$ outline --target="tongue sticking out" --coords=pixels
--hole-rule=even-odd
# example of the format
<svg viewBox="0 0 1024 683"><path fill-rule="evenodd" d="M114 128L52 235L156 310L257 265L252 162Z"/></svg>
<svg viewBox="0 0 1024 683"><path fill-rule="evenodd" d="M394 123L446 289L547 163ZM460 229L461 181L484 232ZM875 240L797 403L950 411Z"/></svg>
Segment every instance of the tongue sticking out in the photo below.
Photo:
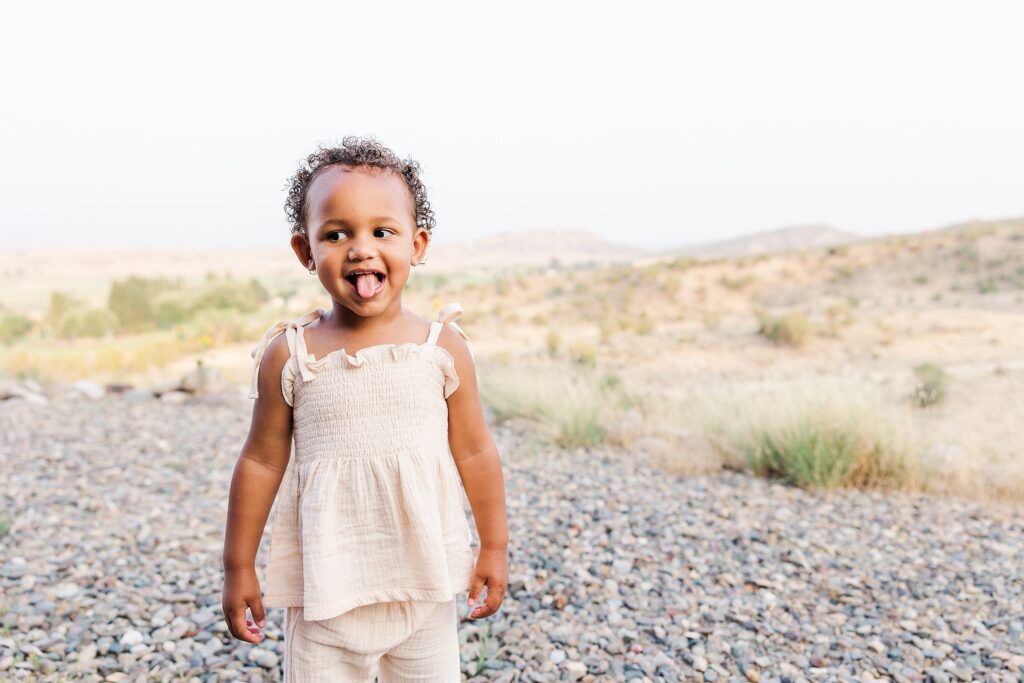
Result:
<svg viewBox="0 0 1024 683"><path fill-rule="evenodd" d="M357 276L355 284L359 295L364 298L369 298L374 295L378 287L379 282L377 276L370 273Z"/></svg>

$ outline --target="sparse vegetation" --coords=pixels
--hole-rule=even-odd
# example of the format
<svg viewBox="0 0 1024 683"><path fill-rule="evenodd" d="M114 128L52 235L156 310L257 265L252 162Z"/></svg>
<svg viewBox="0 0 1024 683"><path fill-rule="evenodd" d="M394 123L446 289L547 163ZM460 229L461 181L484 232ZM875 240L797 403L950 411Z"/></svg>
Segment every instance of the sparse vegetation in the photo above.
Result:
<svg viewBox="0 0 1024 683"><path fill-rule="evenodd" d="M916 384L911 394L911 401L915 406L923 408L942 402L948 394L948 376L940 366L930 363L923 363L913 368L916 379Z"/></svg>
<svg viewBox="0 0 1024 683"><path fill-rule="evenodd" d="M606 315L598 322L599 334L599 339L602 344L606 344L610 342L613 336L619 327L618 323L611 315Z"/></svg>
<svg viewBox="0 0 1024 683"><path fill-rule="evenodd" d="M640 318L636 321L635 330L638 335L648 335L653 333L655 325L654 320L648 317L643 313Z"/></svg>
<svg viewBox="0 0 1024 683"><path fill-rule="evenodd" d="M818 383L792 387L772 396L731 396L709 399L701 417L712 441L721 450L726 463L746 468L759 475L778 478L802 487L825 487L850 486L876 488L902 488L919 484L922 470L913 457L909 442L881 407L877 397L851 386Z"/></svg>
<svg viewBox="0 0 1024 683"><path fill-rule="evenodd" d="M557 354L559 348L561 343L561 335L554 329L548 331L545 339L546 341L546 346L549 354L553 356Z"/></svg>
<svg viewBox="0 0 1024 683"><path fill-rule="evenodd" d="M16 340L25 336L32 329L33 323L28 317L15 312L9 312L5 311L0 317L0 343L9 344Z"/></svg>
<svg viewBox="0 0 1024 683"><path fill-rule="evenodd" d="M564 447L594 446L603 442L607 433L605 424L622 406L625 397L620 390L620 382L604 378L590 367L569 365L524 369L520 366L489 368L486 373L481 373L481 399L492 408L497 419L502 420L517 417L534 421L556 443Z"/></svg>
<svg viewBox="0 0 1024 683"><path fill-rule="evenodd" d="M577 341L572 344L569 350L570 357L572 361L578 364L590 367L596 367L597 353L593 345L585 341Z"/></svg>
<svg viewBox="0 0 1024 683"><path fill-rule="evenodd" d="M693 458L694 443L663 430L682 429L676 421L658 423L653 416L620 444L605 432L623 418L623 380L651 382L643 391L673 397L691 385L732 384L757 378L772 383L771 403L787 391L778 377L813 373L866 372L876 381L901 386L879 403L889 410L906 410L958 454L947 470L961 470L977 480L984 469L970 470L959 462L1021 452L995 409L989 422L975 405L995 406L1012 388L1020 357L1011 343L1020 333L1019 307L1024 303L1024 255L1018 222L991 234L953 232L834 247L813 256L781 253L731 259L676 259L643 266L612 265L575 270L573 264L496 271L450 275L420 270L410 282L405 305L425 317L452 300L464 302L479 361L520 366L523 360L555 359L546 374L594 373L589 385L546 391L562 398L537 400L536 414L522 408L563 443L619 445L640 457L677 450L702 467L723 458ZM158 366L229 343L246 344L231 356L244 368L248 350L271 321L293 316L306 301L325 302L315 279L271 280L276 297L265 307L264 295L253 296L251 282L209 277L188 287L175 280L123 280L116 315L96 287L46 293L39 318L0 308L0 359L8 377L70 380L104 374L111 380L135 372L134 382ZM809 485L866 481L864 462L881 459L854 437L860 425L794 421L789 428L749 430L750 451L737 451L735 466ZM939 365L963 360L965 381L990 382L950 395L948 377ZM812 348L803 353L778 355L749 335L752 329L774 344ZM666 361L679 376L659 376L652 354L656 348L675 354ZM906 373L921 352L936 360L932 370L914 369L914 384ZM622 377L601 377L596 368L605 364L623 372ZM989 372L988 361L1004 363L1004 376ZM945 410L912 410L946 401ZM644 366L634 375L628 366L631 357ZM967 488L967 474L949 490ZM123 320L143 320L134 332ZM228 368L232 382L245 378ZM832 339L811 345L817 334ZM959 426L967 436L957 441Z"/></svg>
<svg viewBox="0 0 1024 683"><path fill-rule="evenodd" d="M756 312L759 323L758 333L775 343L796 346L802 346L813 333L813 325L805 315L797 311L788 311L781 315L775 315L767 311L759 309Z"/></svg>
<svg viewBox="0 0 1024 683"><path fill-rule="evenodd" d="M830 336L838 336L839 329L852 323L853 319L852 309L847 301L840 301L832 303L827 309L826 313L828 320L828 332Z"/></svg>
<svg viewBox="0 0 1024 683"><path fill-rule="evenodd" d="M704 325L707 329L712 330L717 328L721 325L722 316L720 312L715 310L705 310L702 314L701 318Z"/></svg>

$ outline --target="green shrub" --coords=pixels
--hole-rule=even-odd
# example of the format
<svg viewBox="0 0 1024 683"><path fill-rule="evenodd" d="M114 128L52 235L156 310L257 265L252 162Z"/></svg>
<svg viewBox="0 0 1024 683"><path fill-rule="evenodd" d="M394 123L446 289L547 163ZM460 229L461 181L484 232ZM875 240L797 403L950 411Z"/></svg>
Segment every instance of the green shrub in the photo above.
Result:
<svg viewBox="0 0 1024 683"><path fill-rule="evenodd" d="M115 280L111 285L107 306L117 319L117 330L121 332L139 332L153 329L156 325L154 310L154 300L159 293L169 290L182 288L182 281L163 278L150 279L132 275L124 280Z"/></svg>
<svg viewBox="0 0 1024 683"><path fill-rule="evenodd" d="M559 334L556 330L549 330L546 337L546 344L549 354L555 355L557 352L561 342L561 338Z"/></svg>
<svg viewBox="0 0 1024 683"><path fill-rule="evenodd" d="M595 367L597 353L593 345L585 341L576 341L570 348L570 356L573 362L590 367Z"/></svg>
<svg viewBox="0 0 1024 683"><path fill-rule="evenodd" d="M873 488L900 488L915 482L920 470L906 442L887 412L880 408L877 394L860 397L854 387L843 386L827 392L823 386L812 386L809 391L766 397L736 397L708 410L703 419L715 445L724 453L727 462L740 462L757 475L778 478L802 487L851 486Z"/></svg>
<svg viewBox="0 0 1024 683"><path fill-rule="evenodd" d="M811 323L802 313L795 311L790 311L778 317L766 311L758 310L757 314L759 321L758 333L775 343L799 346L804 344L814 330Z"/></svg>
<svg viewBox="0 0 1024 683"><path fill-rule="evenodd" d="M30 331L33 325L32 321L27 317L18 313L10 312L4 312L0 318L0 342L8 344L25 335Z"/></svg>
<svg viewBox="0 0 1024 683"><path fill-rule="evenodd" d="M914 405L922 408L939 403L944 400L948 393L948 376L940 366L930 363L923 363L915 367L913 371L916 377L916 384L911 394L911 400Z"/></svg>
<svg viewBox="0 0 1024 683"><path fill-rule="evenodd" d="M62 337L70 339L77 338L96 338L103 337L114 332L117 325L117 318L109 310L96 308L88 308L64 315L60 321L60 333Z"/></svg>
<svg viewBox="0 0 1024 683"><path fill-rule="evenodd" d="M198 295L194 308L231 309L244 313L256 312L263 303L269 299L269 294L257 279L253 278L246 282L238 281L231 279L208 281Z"/></svg>
<svg viewBox="0 0 1024 683"><path fill-rule="evenodd" d="M977 286L978 292L983 294L990 293L996 290L996 286L995 282L992 278L988 278L983 280L978 281Z"/></svg>

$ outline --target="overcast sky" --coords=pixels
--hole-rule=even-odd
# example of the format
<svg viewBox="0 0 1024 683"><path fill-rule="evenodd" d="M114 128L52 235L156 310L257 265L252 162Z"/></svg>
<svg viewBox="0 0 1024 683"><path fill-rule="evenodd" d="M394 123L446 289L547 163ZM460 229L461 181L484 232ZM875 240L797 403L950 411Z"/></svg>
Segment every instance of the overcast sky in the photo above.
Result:
<svg viewBox="0 0 1024 683"><path fill-rule="evenodd" d="M790 225L820 223L867 234L921 230L967 219L1024 216L1024 2L628 2L393 3L375 2L274 3L0 2L0 222L4 247L89 246L269 246L287 243L289 233L283 210L285 180L318 143L367 134L420 161L437 221L437 244L519 229L586 228L609 240L646 247L692 244Z"/></svg>

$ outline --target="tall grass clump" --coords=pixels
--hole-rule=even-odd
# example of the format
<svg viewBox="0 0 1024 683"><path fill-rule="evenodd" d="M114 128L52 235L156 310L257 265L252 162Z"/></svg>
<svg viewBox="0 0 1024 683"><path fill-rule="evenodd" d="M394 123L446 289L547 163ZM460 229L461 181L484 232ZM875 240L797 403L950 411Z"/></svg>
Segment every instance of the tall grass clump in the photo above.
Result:
<svg viewBox="0 0 1024 683"><path fill-rule="evenodd" d="M853 487L874 488L919 488L921 472L907 429L884 409L880 398L873 389L844 382L819 381L788 386L780 384L769 394L724 397L705 406L703 421L712 442L723 452L724 460L759 475L778 479L806 488Z"/></svg>
<svg viewBox="0 0 1024 683"><path fill-rule="evenodd" d="M916 381L914 388L911 394L911 400L914 405L921 408L927 407L942 402L948 394L948 375L940 366L930 363L923 363L914 367L913 371L915 375Z"/></svg>
<svg viewBox="0 0 1024 683"><path fill-rule="evenodd" d="M481 372L481 398L494 412L496 419L505 420L516 417L533 421L558 445L569 448L602 444L606 440L608 419L619 409L624 397L620 383L610 380L591 367L565 364L549 364L524 370L523 366L492 366Z"/></svg>
<svg viewBox="0 0 1024 683"><path fill-rule="evenodd" d="M796 346L802 346L814 331L812 324L805 315L797 311L790 311L780 316L758 309L756 313L759 323L758 333L775 343Z"/></svg>

